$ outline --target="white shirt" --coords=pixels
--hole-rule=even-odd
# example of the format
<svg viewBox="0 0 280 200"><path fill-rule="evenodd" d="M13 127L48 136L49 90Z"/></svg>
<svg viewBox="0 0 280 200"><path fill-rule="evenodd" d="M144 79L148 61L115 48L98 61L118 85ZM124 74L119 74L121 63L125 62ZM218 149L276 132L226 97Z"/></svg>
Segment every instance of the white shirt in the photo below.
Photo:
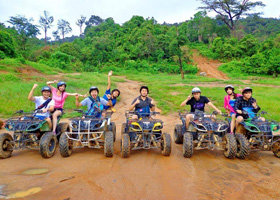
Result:
<svg viewBox="0 0 280 200"><path fill-rule="evenodd" d="M33 101L35 103L35 107L36 109L46 101L43 97L44 96L37 96L33 97L36 99ZM55 103L54 100L51 100L46 107L45 107L39 110L41 110L45 108L51 108L49 107L53 105L54 107ZM49 111L45 113L37 113L36 116L44 116L49 117L50 114Z"/></svg>

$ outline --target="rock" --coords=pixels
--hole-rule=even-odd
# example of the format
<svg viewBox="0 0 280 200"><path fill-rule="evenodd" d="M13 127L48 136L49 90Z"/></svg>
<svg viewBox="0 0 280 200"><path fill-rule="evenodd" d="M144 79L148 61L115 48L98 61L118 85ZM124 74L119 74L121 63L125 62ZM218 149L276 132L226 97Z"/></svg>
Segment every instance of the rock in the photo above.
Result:
<svg viewBox="0 0 280 200"><path fill-rule="evenodd" d="M206 76L207 74L208 73L202 72L200 72L199 76Z"/></svg>

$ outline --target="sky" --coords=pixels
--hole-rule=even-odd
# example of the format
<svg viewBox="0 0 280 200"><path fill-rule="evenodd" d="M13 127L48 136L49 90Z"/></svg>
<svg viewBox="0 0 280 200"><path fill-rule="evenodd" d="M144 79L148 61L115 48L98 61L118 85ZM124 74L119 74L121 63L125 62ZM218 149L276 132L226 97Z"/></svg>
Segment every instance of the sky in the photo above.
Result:
<svg viewBox="0 0 280 200"><path fill-rule="evenodd" d="M82 15L89 19L91 15L95 15L99 16L103 19L110 17L112 17L116 23L121 24L131 19L133 15L143 16L144 18L153 17L160 23L166 22L171 23L182 22L190 19L198 11L198 7L202 6L201 1L193 0L118 0L0 0L0 22L5 23L6 26L11 25L7 22L11 16L22 15L29 19L29 18L33 18L35 24L39 25L38 20L43 14L44 10L48 11L50 15L54 17L53 28L47 32L50 38L52 32L57 29L57 23L59 19L63 19L69 21L72 31L72 32L66 36L79 35L80 28L75 23ZM267 17L280 18L280 0L262 0L266 7L256 10L258 12L263 12L262 17ZM214 17L215 15L210 13L209 15ZM39 38L44 37L43 33L40 37Z"/></svg>

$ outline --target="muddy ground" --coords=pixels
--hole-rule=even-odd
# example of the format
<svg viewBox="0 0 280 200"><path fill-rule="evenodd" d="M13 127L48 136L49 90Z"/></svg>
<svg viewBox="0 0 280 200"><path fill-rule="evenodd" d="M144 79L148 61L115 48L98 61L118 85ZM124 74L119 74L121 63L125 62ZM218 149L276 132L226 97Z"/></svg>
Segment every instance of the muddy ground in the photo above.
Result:
<svg viewBox="0 0 280 200"><path fill-rule="evenodd" d="M180 122L176 113L160 117L165 123L164 131L172 134L172 152L170 157L161 156L160 149L132 151L129 159L120 158L120 133L121 125L125 120L124 114L134 97L138 96L139 83L127 80L127 82L119 83L118 87L123 91L121 99L116 106L117 112L112 116L117 125L117 139L114 147L115 153L112 159L104 157L103 150L87 149L75 149L71 157L61 158L57 148L56 154L51 159L43 159L37 150L14 151L12 157L4 160L0 160L0 194L2 198L15 196L14 192L25 191L25 193L15 194L19 196L29 195L21 199L56 199L60 200L69 199L202 199L280 199L279 183L280 161L270 152L253 152L246 160L232 159L226 159L221 151L200 150L195 152L191 159L184 158L182 154L182 145L174 144L173 133L174 125ZM30 169L40 169L44 170L43 174L37 175L31 175L23 172Z"/></svg>

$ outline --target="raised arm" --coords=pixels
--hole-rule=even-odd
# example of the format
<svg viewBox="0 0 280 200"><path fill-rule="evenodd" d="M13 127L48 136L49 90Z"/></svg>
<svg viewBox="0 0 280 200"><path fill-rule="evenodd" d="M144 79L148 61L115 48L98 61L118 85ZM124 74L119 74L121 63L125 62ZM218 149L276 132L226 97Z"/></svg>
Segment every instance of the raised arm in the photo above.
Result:
<svg viewBox="0 0 280 200"><path fill-rule="evenodd" d="M28 96L28 100L33 101L35 101L35 97L33 95L35 88L39 87L38 86L38 84L34 84Z"/></svg>
<svg viewBox="0 0 280 200"><path fill-rule="evenodd" d="M133 102L130 106L129 109L131 111L133 111L135 107L139 102L140 104L140 100L138 98L134 101Z"/></svg>
<svg viewBox="0 0 280 200"><path fill-rule="evenodd" d="M53 80L55 81L49 81L45 83L49 86L49 87L54 88L51 84L58 83L58 80Z"/></svg>
<svg viewBox="0 0 280 200"><path fill-rule="evenodd" d="M111 77L113 73L113 71L109 71L108 76L108 82L107 89L108 91L111 87Z"/></svg>
<svg viewBox="0 0 280 200"><path fill-rule="evenodd" d="M74 97L76 98L75 105L76 103L76 107L79 107L83 105L79 102L79 94L78 94Z"/></svg>
<svg viewBox="0 0 280 200"><path fill-rule="evenodd" d="M186 100L185 100L179 105L182 107L184 107L189 100L191 99L191 95L189 95Z"/></svg>

